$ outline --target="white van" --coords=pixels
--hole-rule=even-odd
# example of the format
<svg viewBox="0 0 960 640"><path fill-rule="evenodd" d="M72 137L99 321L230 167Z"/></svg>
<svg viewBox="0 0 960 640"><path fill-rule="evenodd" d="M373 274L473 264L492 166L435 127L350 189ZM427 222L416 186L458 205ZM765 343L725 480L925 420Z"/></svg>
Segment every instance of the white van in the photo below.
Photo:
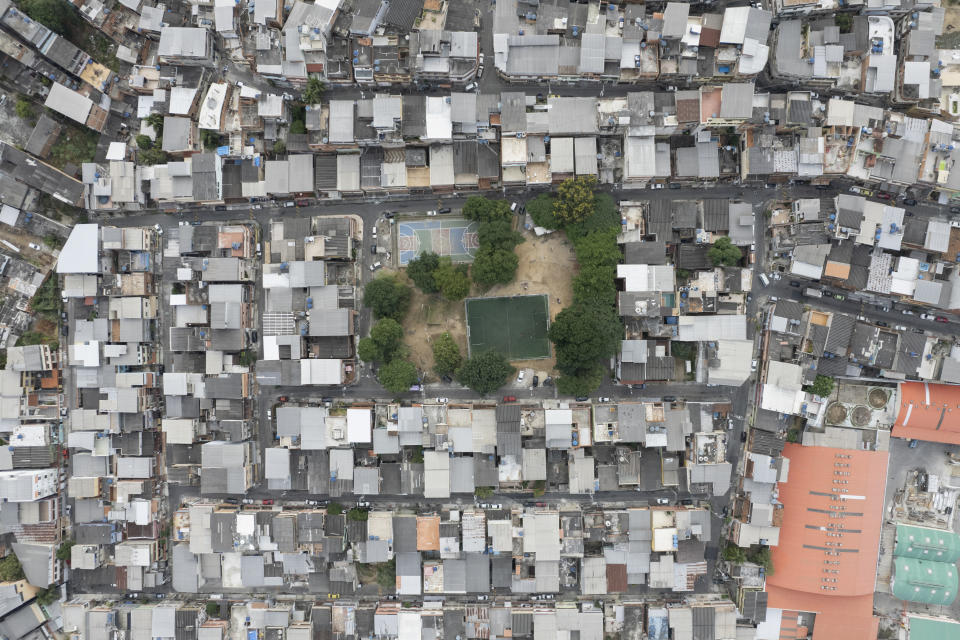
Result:
<svg viewBox="0 0 960 640"><path fill-rule="evenodd" d="M766 274L762 273L760 274L759 275L759 279L764 287L768 286L769 284L769 279Z"/></svg>

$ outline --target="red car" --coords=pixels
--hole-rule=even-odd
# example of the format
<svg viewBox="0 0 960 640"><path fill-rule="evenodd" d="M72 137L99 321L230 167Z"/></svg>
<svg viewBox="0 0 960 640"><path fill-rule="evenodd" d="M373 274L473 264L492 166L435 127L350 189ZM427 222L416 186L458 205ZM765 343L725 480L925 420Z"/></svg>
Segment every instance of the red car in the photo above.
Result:
<svg viewBox="0 0 960 640"><path fill-rule="evenodd" d="M514 396L504 396L502 401L505 402L514 402L516 401L516 397Z"/></svg>
<svg viewBox="0 0 960 640"><path fill-rule="evenodd" d="M948 323L949 319L943 316L937 316L935 319L936 322L944 323Z"/></svg>
<svg viewBox="0 0 960 640"><path fill-rule="evenodd" d="M892 196L892 194L884 192L879 192L877 195L878 198L884 200L891 200Z"/></svg>
<svg viewBox="0 0 960 640"><path fill-rule="evenodd" d="M274 504L274 500L272 499L264 499L262 502L263 505L272 505Z"/></svg>

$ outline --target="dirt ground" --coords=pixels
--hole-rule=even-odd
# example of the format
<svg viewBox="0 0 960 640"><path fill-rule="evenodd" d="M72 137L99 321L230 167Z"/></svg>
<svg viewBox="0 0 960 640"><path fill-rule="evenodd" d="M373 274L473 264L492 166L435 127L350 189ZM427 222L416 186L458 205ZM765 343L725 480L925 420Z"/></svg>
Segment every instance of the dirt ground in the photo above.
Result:
<svg viewBox="0 0 960 640"><path fill-rule="evenodd" d="M22 232L19 228L15 228L15 232L5 225L0 227L0 238L9 242L15 245L21 249L20 256L45 272L50 270L55 266L57 258L50 250L46 249L40 251L36 251L27 245L31 242L44 246L44 239Z"/></svg>
<svg viewBox="0 0 960 640"><path fill-rule="evenodd" d="M943 32L942 35L938 38L936 44L938 48L949 49L957 48L960 44L960 7L954 6L950 6L945 9ZM948 4L955 5L959 3L955 1Z"/></svg>
<svg viewBox="0 0 960 640"><path fill-rule="evenodd" d="M483 297L545 294L549 296L549 313L552 321L560 311L572 303L572 278L576 271L576 262L572 247L561 232L538 237L529 232L523 232L525 241L516 247L518 262L517 277L509 284L496 286L483 293ZM405 338L412 360L421 370L429 371L433 364L431 345L433 338L446 331L456 340L465 358L467 352L464 302L460 301L451 303L424 294L414 287L414 291L409 312L404 324L408 329ZM511 362L516 368L531 368L546 376L555 366L555 358ZM471 293L471 297L481 296L475 288Z"/></svg>

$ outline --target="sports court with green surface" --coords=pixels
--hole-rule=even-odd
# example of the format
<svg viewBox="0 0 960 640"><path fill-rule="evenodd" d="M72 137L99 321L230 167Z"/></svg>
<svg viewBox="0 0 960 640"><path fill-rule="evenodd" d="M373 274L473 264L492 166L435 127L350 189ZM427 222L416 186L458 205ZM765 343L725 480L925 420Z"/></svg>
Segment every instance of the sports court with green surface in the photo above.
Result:
<svg viewBox="0 0 960 640"><path fill-rule="evenodd" d="M450 257L453 262L472 262L479 247L478 232L479 224L462 219L433 218L429 219L400 222L397 223L397 247L400 266L405 266L422 253L431 252Z"/></svg>
<svg viewBox="0 0 960 640"><path fill-rule="evenodd" d="M467 328L468 354L473 356L491 349L501 353L510 360L523 360L550 357L550 346L547 336L549 320L547 295L519 296L469 299L465 301Z"/></svg>

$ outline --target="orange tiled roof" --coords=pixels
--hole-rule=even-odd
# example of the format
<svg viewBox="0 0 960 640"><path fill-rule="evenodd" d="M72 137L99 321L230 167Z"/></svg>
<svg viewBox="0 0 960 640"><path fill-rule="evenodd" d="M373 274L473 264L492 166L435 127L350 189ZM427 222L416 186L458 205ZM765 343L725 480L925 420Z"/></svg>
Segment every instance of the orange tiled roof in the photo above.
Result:
<svg viewBox="0 0 960 640"><path fill-rule="evenodd" d="M873 594L849 597L825 596L818 594L808 594L770 586L768 580L768 608L802 611L816 613L813 632L813 640L877 640L879 619L873 615ZM789 617L785 610L781 625L780 640L790 640L807 637L806 631L794 630L797 622L795 615Z"/></svg>
<svg viewBox="0 0 960 640"><path fill-rule="evenodd" d="M898 437L953 444L960 444L960 386L917 382L904 382L899 385L900 397L900 407L892 432L893 436Z"/></svg>
<svg viewBox="0 0 960 640"><path fill-rule="evenodd" d="M779 544L772 552L775 572L766 582L784 589L830 597L863 595L874 591L876 564L879 546L888 453L816 447L787 444L782 455L790 460L790 481L780 484L779 495L784 508Z"/></svg>

